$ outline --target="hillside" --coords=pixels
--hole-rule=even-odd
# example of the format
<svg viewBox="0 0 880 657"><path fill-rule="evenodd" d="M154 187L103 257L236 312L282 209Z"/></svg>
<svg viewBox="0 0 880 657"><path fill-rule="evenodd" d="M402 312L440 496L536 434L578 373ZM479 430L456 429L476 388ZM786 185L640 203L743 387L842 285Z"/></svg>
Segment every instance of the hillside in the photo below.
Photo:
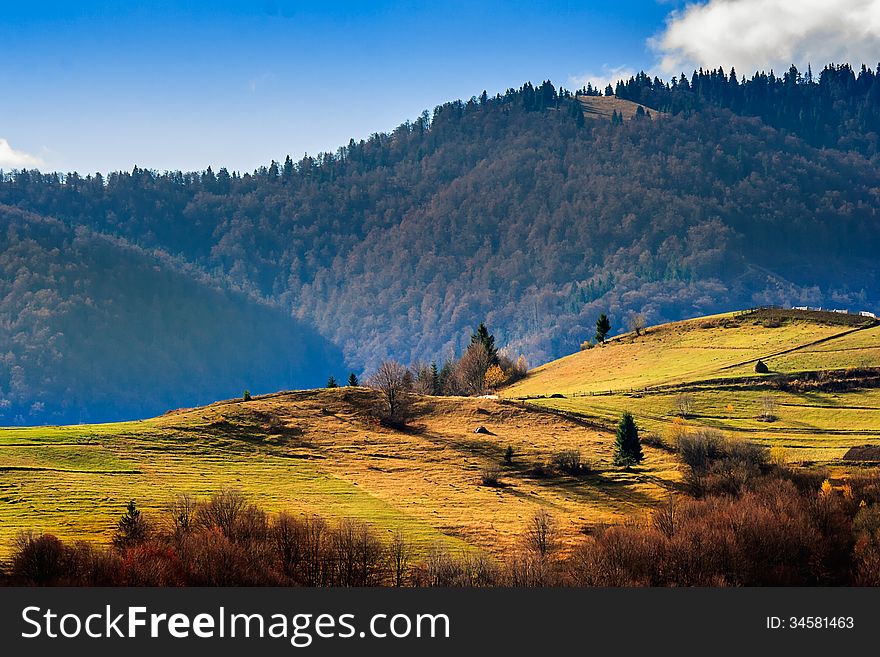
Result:
<svg viewBox="0 0 880 657"><path fill-rule="evenodd" d="M489 399L419 397L413 426L405 432L381 427L369 416L377 395L363 387L281 393L172 412L150 420L113 424L0 430L0 558L21 528L51 532L65 538L108 539L127 501L134 498L150 514L158 514L175 494L186 492L206 496L226 487L239 489L268 510L363 519L383 533L400 528L422 553L436 543L445 543L457 552L477 547L497 555L514 546L534 511L544 507L557 518L566 543L600 523L642 516L648 508L662 501L680 477L671 454L647 447L648 462L636 471L626 473L610 467L613 436L566 419ZM539 476L532 471L566 448L578 450L599 472L583 477L554 474ZM498 465L508 444L515 450L513 465L502 468L500 488L481 485L481 472L489 465ZM482 425L491 433L473 432Z"/></svg>
<svg viewBox="0 0 880 657"><path fill-rule="evenodd" d="M858 450L868 445L870 461L880 441L880 324L871 318L825 312L782 310L762 310L713 316L652 327L637 336L632 333L536 368L523 380L504 390L504 397L529 400L531 404L565 411L608 426L625 410L631 410L644 430L661 437L669 436L676 418L682 415L682 397L687 399L686 423L693 428L708 427L771 446L785 447L790 461L839 463L843 458L860 460ZM769 373L757 374L754 367L759 359L769 367Z"/></svg>
<svg viewBox="0 0 880 657"><path fill-rule="evenodd" d="M610 120L615 112L623 117L624 121L632 120L636 115L640 104L635 102L614 96L580 96L578 99L581 104L585 118L594 119ZM659 111L653 108L641 106L653 116L662 115Z"/></svg>
<svg viewBox="0 0 880 657"><path fill-rule="evenodd" d="M0 206L0 335L0 421L2 425L64 423L146 417L171 408L228 397L248 388L257 393L286 387L318 385L326 381L325 371L342 368L342 354L301 322L246 295L230 291L209 278L159 253L149 252L115 238Z"/></svg>
<svg viewBox="0 0 880 657"><path fill-rule="evenodd" d="M395 129L320 155L270 164L251 173L216 171L158 173L142 169L87 176L18 171L0 175L0 204L153 253L166 253L179 275L197 280L185 287L212 307L209 289L238 290L298 320L292 333L313 331L343 356L303 367L303 377L242 376L214 398L181 392L165 399L172 405L192 405L227 395L244 383L261 391L324 382L328 375L369 374L384 358L440 363L463 350L475 325L486 320L501 345L535 365L572 352L591 334L598 313L608 313L617 333L634 311L656 324L763 304L880 309L877 151L875 121L880 103L875 72L828 68L817 82L758 77L744 85L717 74L698 75L686 86L637 77L614 97L572 94L547 82L445 104ZM0 344L15 343L15 335L36 335L42 315L57 317L56 331L66 335L77 330L67 319L91 311L86 298L39 281L32 277L30 326L13 334L9 324L0 324ZM39 357L40 341L12 348L21 371L4 364L0 379L56 377L64 391L82 387L69 369L57 371ZM177 361L202 358L197 332L170 324L151 334L156 344L179 343ZM133 285L119 258L103 294L125 300ZM49 394L38 400L23 395L16 404L42 403L49 416L77 420L64 410L65 396ZM59 268L82 268L81 253L47 246ZM110 322L103 344L127 344L130 326ZM662 121L635 116L636 102L664 114ZM601 117L619 107L634 118L617 125ZM40 270L38 251L15 266ZM124 417L123 413L92 413L82 419L104 420ZM245 312L239 314L249 327L265 324ZM595 108L595 120L585 120L584 108ZM271 343L287 344L280 330ZM269 351L268 340L249 341ZM275 360L298 360L281 352ZM60 303L71 312L55 313Z"/></svg>

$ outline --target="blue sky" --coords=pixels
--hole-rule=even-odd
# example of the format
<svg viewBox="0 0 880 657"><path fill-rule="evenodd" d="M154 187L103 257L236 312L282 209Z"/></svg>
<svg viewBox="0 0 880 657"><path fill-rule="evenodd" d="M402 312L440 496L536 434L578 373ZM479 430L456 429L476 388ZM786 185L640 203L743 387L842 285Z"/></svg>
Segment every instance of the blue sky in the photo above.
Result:
<svg viewBox="0 0 880 657"><path fill-rule="evenodd" d="M687 13L683 3L665 1L625 2L309 2L292 0L111 2L98 0L4 3L0 12L0 91L0 167L37 166L44 170L95 172L143 166L158 169L199 170L209 165L247 171L272 160L326 150L395 126L442 102L549 78L570 88L587 79L601 79L616 71L663 70L712 55L689 47L715 25L729 0L708 0L707 15ZM748 0L731 0L743 6L742 21L749 22ZM796 50L766 55L794 59L800 54ZM871 11L876 0L852 0ZM733 61L739 57L734 44L724 54ZM795 6L790 0L776 0L770 5Z"/></svg>

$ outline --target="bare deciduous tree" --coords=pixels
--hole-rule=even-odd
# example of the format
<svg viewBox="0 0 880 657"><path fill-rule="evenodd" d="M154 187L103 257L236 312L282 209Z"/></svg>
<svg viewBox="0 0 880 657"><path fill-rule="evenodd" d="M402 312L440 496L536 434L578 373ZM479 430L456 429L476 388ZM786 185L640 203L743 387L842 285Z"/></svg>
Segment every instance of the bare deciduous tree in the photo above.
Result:
<svg viewBox="0 0 880 657"><path fill-rule="evenodd" d="M544 558L554 552L557 546L558 532L556 522L552 515L544 509L539 509L532 517L526 530L525 537L527 548Z"/></svg>
<svg viewBox="0 0 880 657"><path fill-rule="evenodd" d="M209 529L217 529L228 538L233 538L236 533L236 526L247 506L247 501L244 495L239 491L231 489L224 489L214 495L207 501L198 506L196 516L199 524L203 527Z"/></svg>
<svg viewBox="0 0 880 657"><path fill-rule="evenodd" d="M404 422L409 418L410 402L407 383L407 369L397 361L382 361L376 373L369 379L369 386L381 392L383 403L383 419L393 422Z"/></svg>
<svg viewBox="0 0 880 657"><path fill-rule="evenodd" d="M668 498L667 503L657 509L652 516L652 522L655 528L662 532L666 537L671 539L674 535L677 529L679 522L679 516L678 507L674 497L671 493Z"/></svg>
<svg viewBox="0 0 880 657"><path fill-rule="evenodd" d="M761 419L768 422L776 421L777 417L776 413L777 411L777 405L773 396L769 394L764 394L761 399L762 410Z"/></svg>
<svg viewBox="0 0 880 657"><path fill-rule="evenodd" d="M173 529L175 534L184 533L188 533L193 528L197 507L197 501L195 497L188 493L184 493L177 496L169 503L168 510L171 520Z"/></svg>
<svg viewBox="0 0 880 657"><path fill-rule="evenodd" d="M679 415L683 418L689 417L693 411L693 397L687 393L682 393L676 396L676 404Z"/></svg>
<svg viewBox="0 0 880 657"><path fill-rule="evenodd" d="M630 316L629 321L629 326L630 330L635 332L637 336L641 335L641 332L645 329L646 325L646 316L642 313L635 313Z"/></svg>
<svg viewBox="0 0 880 657"><path fill-rule="evenodd" d="M394 586L399 587L404 585L412 554L411 546L405 539L403 533L398 529L393 536L388 546L390 570Z"/></svg>
<svg viewBox="0 0 880 657"><path fill-rule="evenodd" d="M412 375L413 382L412 387L412 392L422 395L430 395L434 394L434 382L431 368L427 363L418 362L410 366L410 371Z"/></svg>
<svg viewBox="0 0 880 657"><path fill-rule="evenodd" d="M460 388L470 395L482 395L485 390L485 375L491 363L490 355L482 343L471 343L456 366L455 377Z"/></svg>

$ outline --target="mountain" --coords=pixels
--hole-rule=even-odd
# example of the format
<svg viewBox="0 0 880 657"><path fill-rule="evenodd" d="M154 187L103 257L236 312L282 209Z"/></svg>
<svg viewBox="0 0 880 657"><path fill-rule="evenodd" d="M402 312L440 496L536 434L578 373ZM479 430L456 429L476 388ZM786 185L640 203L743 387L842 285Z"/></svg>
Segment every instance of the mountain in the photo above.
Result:
<svg viewBox="0 0 880 657"><path fill-rule="evenodd" d="M617 334L635 311L656 323L769 303L872 310L880 306L878 271L880 177L877 127L880 99L875 71L827 67L820 75L757 76L742 82L719 71L695 73L689 82L653 80L642 74L620 85L614 99L584 88L575 94L547 83L445 104L390 132L349 144L334 153L275 163L249 174L221 171L159 173L141 169L87 177L20 171L1 176L0 203L151 252L165 253L184 277L200 271L222 288L267 301L342 351L347 367L365 373L389 356L405 361L443 359L463 348L477 323L485 319L500 343L535 364L572 352L593 333L597 314L608 313ZM309 372L315 382L346 370L330 361ZM77 267L77 255L61 251L58 263Z"/></svg>
<svg viewBox="0 0 880 657"><path fill-rule="evenodd" d="M180 265L166 255L148 252L123 240L0 206L0 363L0 421L4 424L69 423L151 416L172 408L241 395L245 387L257 392L324 384L327 369L342 368L341 352L287 313L216 284L207 276Z"/></svg>

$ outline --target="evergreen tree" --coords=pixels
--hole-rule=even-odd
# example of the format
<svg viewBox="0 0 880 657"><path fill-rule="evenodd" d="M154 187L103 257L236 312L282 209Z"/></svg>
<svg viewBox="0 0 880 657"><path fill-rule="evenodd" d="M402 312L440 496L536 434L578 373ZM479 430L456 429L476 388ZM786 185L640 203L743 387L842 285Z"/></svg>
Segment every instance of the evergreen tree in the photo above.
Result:
<svg viewBox="0 0 880 657"><path fill-rule="evenodd" d="M359 380L357 376L354 372L351 372L348 378L348 387L359 387Z"/></svg>
<svg viewBox="0 0 880 657"><path fill-rule="evenodd" d="M287 155L282 169L282 178L284 182L289 182L293 178L294 170L294 165L289 155Z"/></svg>
<svg viewBox="0 0 880 657"><path fill-rule="evenodd" d="M336 382L335 377L331 375L332 376L329 376L327 381L326 388L330 389L331 388L336 388L338 387L338 383Z"/></svg>
<svg viewBox="0 0 880 657"><path fill-rule="evenodd" d="M578 127L582 127L585 122L583 114L583 110L580 102L576 99L569 102L569 112Z"/></svg>
<svg viewBox="0 0 880 657"><path fill-rule="evenodd" d="M643 461L643 455L639 438L637 425L635 423L632 415L628 412L624 412L619 422L617 429L614 450L614 464L628 468Z"/></svg>
<svg viewBox="0 0 880 657"><path fill-rule="evenodd" d="M610 322L606 314L602 313L598 318L596 324L596 331L595 338L598 343L604 343L607 336L611 329Z"/></svg>
<svg viewBox="0 0 880 657"><path fill-rule="evenodd" d="M490 364L498 364L498 355L494 336L489 333L487 328L483 322L481 322L476 332L471 337L471 344L482 344L485 348L488 355Z"/></svg>
<svg viewBox="0 0 880 657"><path fill-rule="evenodd" d="M451 360L447 359L440 370L439 375L439 394L446 394L450 393L454 382L454 371L455 365Z"/></svg>
<svg viewBox="0 0 880 657"><path fill-rule="evenodd" d="M442 394L442 389L440 373L437 366L436 361L432 361L431 365L430 376L432 395L438 395Z"/></svg>
<svg viewBox="0 0 880 657"><path fill-rule="evenodd" d="M134 501L130 501L126 507L126 511L120 520L115 534L113 538L114 546L121 550L124 550L144 542L147 537L147 527L146 522Z"/></svg>

